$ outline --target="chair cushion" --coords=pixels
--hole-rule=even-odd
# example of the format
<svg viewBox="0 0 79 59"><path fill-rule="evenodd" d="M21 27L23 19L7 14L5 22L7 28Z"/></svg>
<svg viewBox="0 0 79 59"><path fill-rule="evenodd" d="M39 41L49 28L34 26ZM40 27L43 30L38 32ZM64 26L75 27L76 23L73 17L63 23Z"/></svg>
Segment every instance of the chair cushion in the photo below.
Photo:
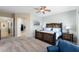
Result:
<svg viewBox="0 0 79 59"><path fill-rule="evenodd" d="M47 51L50 52L58 52L59 50L59 48L55 46L49 46L48 48L47 46Z"/></svg>
<svg viewBox="0 0 79 59"><path fill-rule="evenodd" d="M61 53L62 52L79 52L79 46L76 45L68 41L64 40L59 40L58 46Z"/></svg>

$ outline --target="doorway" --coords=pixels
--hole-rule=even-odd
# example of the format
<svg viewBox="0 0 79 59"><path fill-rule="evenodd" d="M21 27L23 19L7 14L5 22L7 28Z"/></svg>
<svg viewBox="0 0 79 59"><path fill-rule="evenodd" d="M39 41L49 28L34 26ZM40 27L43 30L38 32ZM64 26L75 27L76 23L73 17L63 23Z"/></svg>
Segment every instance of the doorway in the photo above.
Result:
<svg viewBox="0 0 79 59"><path fill-rule="evenodd" d="M4 17L0 17L0 37L1 39L6 38L12 37L13 35L13 27L11 18Z"/></svg>
<svg viewBox="0 0 79 59"><path fill-rule="evenodd" d="M9 36L8 29L8 22L4 21L1 21L0 24L1 34L1 38L5 38Z"/></svg>

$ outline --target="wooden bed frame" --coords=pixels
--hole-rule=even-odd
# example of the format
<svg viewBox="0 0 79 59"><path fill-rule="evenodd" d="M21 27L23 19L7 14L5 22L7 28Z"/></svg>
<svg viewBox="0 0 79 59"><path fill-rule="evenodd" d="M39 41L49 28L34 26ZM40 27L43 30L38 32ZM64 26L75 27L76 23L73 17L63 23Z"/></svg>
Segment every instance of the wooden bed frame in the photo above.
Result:
<svg viewBox="0 0 79 59"><path fill-rule="evenodd" d="M50 44L55 45L56 43L56 33L51 34L53 33L47 33L35 30L35 38L41 40ZM61 28L61 33L62 31L62 23L50 23L45 25L47 26L45 27L50 28Z"/></svg>
<svg viewBox="0 0 79 59"><path fill-rule="evenodd" d="M45 27L50 28L61 28L61 33L62 31L62 23L50 23L45 25L47 26Z"/></svg>

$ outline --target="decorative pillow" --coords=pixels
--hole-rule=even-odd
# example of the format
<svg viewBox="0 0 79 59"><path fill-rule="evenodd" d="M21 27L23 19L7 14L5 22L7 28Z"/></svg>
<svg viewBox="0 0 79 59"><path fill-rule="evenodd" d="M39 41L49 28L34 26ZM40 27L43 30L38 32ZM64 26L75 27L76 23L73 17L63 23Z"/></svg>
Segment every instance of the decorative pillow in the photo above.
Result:
<svg viewBox="0 0 79 59"><path fill-rule="evenodd" d="M60 32L61 30L61 28L53 28L53 32Z"/></svg>
<svg viewBox="0 0 79 59"><path fill-rule="evenodd" d="M44 28L44 31L51 31L52 28Z"/></svg>

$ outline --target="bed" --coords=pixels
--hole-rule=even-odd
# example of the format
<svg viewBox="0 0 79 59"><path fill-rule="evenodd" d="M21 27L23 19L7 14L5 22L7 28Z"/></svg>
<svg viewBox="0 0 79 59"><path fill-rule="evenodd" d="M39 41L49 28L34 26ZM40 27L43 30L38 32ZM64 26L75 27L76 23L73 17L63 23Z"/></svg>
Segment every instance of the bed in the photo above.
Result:
<svg viewBox="0 0 79 59"><path fill-rule="evenodd" d="M59 35L58 36L59 32L62 33L62 28L62 23L48 23L50 24L46 24L46 28L50 29L51 28L50 32L49 30L44 30L44 29L40 31L35 30L35 38L48 43L54 45L55 45L57 40L59 40L57 39L62 37L62 35L63 34ZM53 29L57 29L57 28L61 30L58 32L58 33L53 31L55 30Z"/></svg>

